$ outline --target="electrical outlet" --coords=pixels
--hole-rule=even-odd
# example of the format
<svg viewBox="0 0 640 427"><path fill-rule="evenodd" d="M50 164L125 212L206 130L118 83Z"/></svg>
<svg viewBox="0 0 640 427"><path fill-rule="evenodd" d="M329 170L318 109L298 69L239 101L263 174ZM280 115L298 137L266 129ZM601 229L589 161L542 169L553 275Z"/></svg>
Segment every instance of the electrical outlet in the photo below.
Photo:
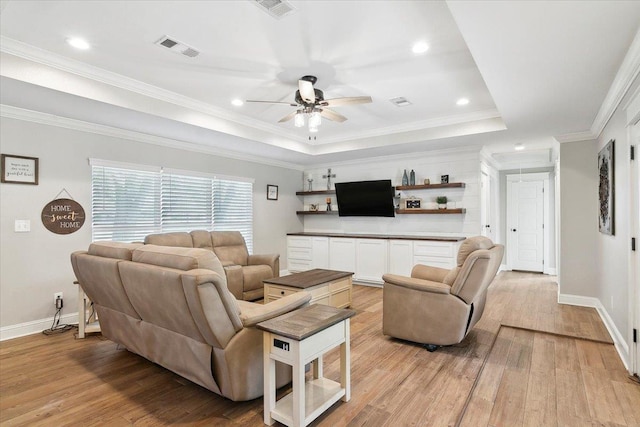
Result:
<svg viewBox="0 0 640 427"><path fill-rule="evenodd" d="M54 305L56 305L56 301L58 298L63 299L63 293L61 292L56 292L58 293L54 293Z"/></svg>

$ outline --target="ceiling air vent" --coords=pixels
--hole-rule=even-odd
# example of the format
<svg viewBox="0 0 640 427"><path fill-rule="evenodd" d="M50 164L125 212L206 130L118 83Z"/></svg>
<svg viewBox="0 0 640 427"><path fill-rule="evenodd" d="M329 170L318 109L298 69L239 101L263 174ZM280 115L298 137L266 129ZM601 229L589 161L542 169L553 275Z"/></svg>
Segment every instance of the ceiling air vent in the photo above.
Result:
<svg viewBox="0 0 640 427"><path fill-rule="evenodd" d="M155 43L168 49L175 53L181 54L192 58L198 56L200 52L193 48L168 36L164 36Z"/></svg>
<svg viewBox="0 0 640 427"><path fill-rule="evenodd" d="M289 2L282 0L250 0L255 4L265 11L274 18L279 19L289 14L294 11L293 7Z"/></svg>
<svg viewBox="0 0 640 427"><path fill-rule="evenodd" d="M389 100L390 102L399 107L403 107L405 106L412 105L412 103L405 98L403 97L397 97Z"/></svg>

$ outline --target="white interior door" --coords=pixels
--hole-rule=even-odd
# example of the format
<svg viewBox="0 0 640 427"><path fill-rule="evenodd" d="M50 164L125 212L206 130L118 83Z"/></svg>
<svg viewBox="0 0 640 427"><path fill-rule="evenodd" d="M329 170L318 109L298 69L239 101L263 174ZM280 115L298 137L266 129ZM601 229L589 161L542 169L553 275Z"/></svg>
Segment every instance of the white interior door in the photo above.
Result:
<svg viewBox="0 0 640 427"><path fill-rule="evenodd" d="M631 252L630 270L629 274L631 286L631 295L635 295L635 304L632 304L632 330L635 330L636 336L636 343L631 342L631 352L632 364L631 369L636 375L640 375L640 267L640 167L638 158L640 146L640 123L636 123L632 129L632 146L635 151L635 159L631 164L631 221L630 225L631 229L631 236L635 238L636 247L635 252Z"/></svg>
<svg viewBox="0 0 640 427"><path fill-rule="evenodd" d="M544 266L543 260L544 248L544 181L539 179L534 181L513 181L509 183L507 198L508 208L508 230L507 228L509 262L511 269L538 272L543 272Z"/></svg>

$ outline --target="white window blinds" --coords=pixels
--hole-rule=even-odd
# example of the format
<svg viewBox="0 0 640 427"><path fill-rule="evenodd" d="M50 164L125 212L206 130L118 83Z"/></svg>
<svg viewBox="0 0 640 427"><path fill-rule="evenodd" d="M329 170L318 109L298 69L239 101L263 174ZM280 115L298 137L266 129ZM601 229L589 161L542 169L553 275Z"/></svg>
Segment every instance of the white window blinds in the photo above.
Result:
<svg viewBox="0 0 640 427"><path fill-rule="evenodd" d="M119 164L92 159L92 240L143 241L147 234L163 232L190 231L198 229L213 230L230 230L239 231L243 234L250 254L253 247L253 193L253 182L244 178L224 177L166 169L142 167L138 170L129 164L119 168Z"/></svg>
<svg viewBox="0 0 640 427"><path fill-rule="evenodd" d="M103 240L128 241L142 241L147 234L155 233L161 230L160 215L160 171L146 170L137 170L94 165L92 169L92 241Z"/></svg>

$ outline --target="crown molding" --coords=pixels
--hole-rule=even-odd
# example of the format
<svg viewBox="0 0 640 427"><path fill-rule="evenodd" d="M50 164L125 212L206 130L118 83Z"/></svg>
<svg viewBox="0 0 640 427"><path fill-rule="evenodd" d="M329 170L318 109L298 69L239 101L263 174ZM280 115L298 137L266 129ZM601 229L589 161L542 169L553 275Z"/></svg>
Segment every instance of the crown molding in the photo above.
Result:
<svg viewBox="0 0 640 427"><path fill-rule="evenodd" d="M250 127L300 142L305 142L306 138L286 131L274 125L270 125L260 121L231 113L225 110L207 103L167 90L109 71L53 53L37 47L0 35L0 51L24 59L92 80L158 100L196 111L238 124Z"/></svg>
<svg viewBox="0 0 640 427"><path fill-rule="evenodd" d="M590 130L589 131L585 131L568 134L557 136L554 138L560 143L564 143L591 140L597 139L598 135Z"/></svg>
<svg viewBox="0 0 640 427"><path fill-rule="evenodd" d="M480 152L482 147L476 146L466 146L464 147L448 148L442 149L417 151L415 152L383 156L369 157L360 159L341 161L326 163L320 163L306 166L305 170L316 169L321 169L330 167L343 166L364 165L368 164L385 163L396 161L414 160L419 156L425 156L427 155L431 157L435 156L450 155L478 155Z"/></svg>
<svg viewBox="0 0 640 427"><path fill-rule="evenodd" d="M20 120L63 128L144 143L187 151L213 155L226 158L245 161L296 170L305 170L302 165L286 162L235 152L217 147L210 147L194 143L156 136L139 132L62 117L51 114L0 104L0 116Z"/></svg>
<svg viewBox="0 0 640 427"><path fill-rule="evenodd" d="M318 145L330 144L353 141L355 139L360 139L376 137L392 134L415 131L466 123L492 119L501 117L500 113L496 109L492 109L469 113L440 117L381 128L374 129L369 131L347 134L338 138L330 138Z"/></svg>
<svg viewBox="0 0 640 427"><path fill-rule="evenodd" d="M635 80L640 73L640 30L638 30L630 46L611 86L599 111L591 127L591 131L597 139L601 133Z"/></svg>

